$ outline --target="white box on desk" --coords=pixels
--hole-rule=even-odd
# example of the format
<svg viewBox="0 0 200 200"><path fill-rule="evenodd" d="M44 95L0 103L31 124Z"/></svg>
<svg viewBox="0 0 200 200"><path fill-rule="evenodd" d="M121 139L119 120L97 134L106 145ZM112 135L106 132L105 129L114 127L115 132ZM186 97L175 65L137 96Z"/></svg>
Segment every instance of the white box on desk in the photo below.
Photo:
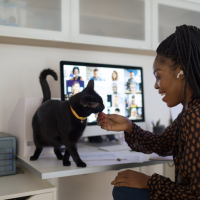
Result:
<svg viewBox="0 0 200 200"><path fill-rule="evenodd" d="M42 103L42 98L20 98L17 103L12 114L8 124L8 133L9 133L17 137L17 154L20 156L25 157L29 157L33 155L35 150L35 146L33 140L32 120L33 116L38 108ZM42 154L53 154L53 148L49 147L48 148L44 148Z"/></svg>

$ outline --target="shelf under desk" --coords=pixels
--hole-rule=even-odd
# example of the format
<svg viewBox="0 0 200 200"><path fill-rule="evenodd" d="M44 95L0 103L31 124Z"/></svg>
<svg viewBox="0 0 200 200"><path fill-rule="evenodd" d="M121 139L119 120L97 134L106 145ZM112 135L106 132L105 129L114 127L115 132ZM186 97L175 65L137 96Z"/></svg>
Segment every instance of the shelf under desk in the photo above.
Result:
<svg viewBox="0 0 200 200"><path fill-rule="evenodd" d="M51 155L41 155L37 161L30 161L30 158L25 158L17 155L17 159L19 163L20 163L28 169L33 173L42 179L46 179L63 177L70 176L86 174L114 170L118 170L126 168L131 168L145 166L160 164L162 164L170 162L171 161L148 161L141 163L129 163L122 163L103 166L93 166L89 164L85 161L88 167L84 168L76 167L76 163L72 162L70 167L63 166L62 160L57 160L56 156L53 154ZM81 152L103 152L96 147L94 147L82 144L78 144L78 151ZM129 152L131 151L126 151Z"/></svg>
<svg viewBox="0 0 200 200"><path fill-rule="evenodd" d="M0 179L0 200L10 199L28 196L33 196L41 194L42 195L47 194L47 195L51 193L51 196L55 193L53 197L52 197L48 199L55 200L56 198L56 194L57 188L48 182L40 179L19 163L17 161L17 167L18 167L25 173L12 175L5 176L1 176Z"/></svg>

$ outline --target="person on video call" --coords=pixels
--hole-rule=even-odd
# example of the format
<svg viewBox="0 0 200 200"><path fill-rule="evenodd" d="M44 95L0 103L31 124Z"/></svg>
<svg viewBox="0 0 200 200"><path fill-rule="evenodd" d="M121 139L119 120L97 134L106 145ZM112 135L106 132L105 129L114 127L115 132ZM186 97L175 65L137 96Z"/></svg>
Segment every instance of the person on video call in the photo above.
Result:
<svg viewBox="0 0 200 200"><path fill-rule="evenodd" d="M115 83L112 84L113 94L117 94L117 84Z"/></svg>
<svg viewBox="0 0 200 200"><path fill-rule="evenodd" d="M136 93L136 83L131 83L130 86L130 90L131 94L135 95Z"/></svg>
<svg viewBox="0 0 200 200"><path fill-rule="evenodd" d="M131 71L130 73L130 77L127 82L127 89L130 90L130 85L131 83L135 83L135 76L134 72Z"/></svg>
<svg viewBox="0 0 200 200"><path fill-rule="evenodd" d="M98 69L94 69L93 74L94 72L94 76L90 78L93 80L96 81L102 81L102 79L103 78L99 77L99 73Z"/></svg>
<svg viewBox="0 0 200 200"><path fill-rule="evenodd" d="M180 199L184 200L193 199L200 199L200 61L200 29L194 26L181 25L176 27L176 31L160 43L156 51L157 53L153 65L153 73L156 78L154 88L163 96L163 100L169 108L173 107L181 103L183 105L183 109L171 126L168 126L162 134L151 133L142 129L125 117L113 114L107 115L103 113L99 113L97 121L99 126L104 129L110 131L124 131L126 141L132 150L150 154L154 152L161 156L173 155L175 166L175 181L172 181L168 178L155 173L150 176L144 174L133 170L120 171L111 184L115 186L113 190L113 194L114 200L123 200L128 199L147 200L151 199L156 200L165 200ZM149 95L148 99L153 98Z"/></svg>
<svg viewBox="0 0 200 200"><path fill-rule="evenodd" d="M74 95L80 92L80 86L79 82L75 81L74 81L72 85L72 95Z"/></svg>
<svg viewBox="0 0 200 200"><path fill-rule="evenodd" d="M113 71L112 76L112 81L117 81L118 79L118 75L117 71Z"/></svg>
<svg viewBox="0 0 200 200"><path fill-rule="evenodd" d="M137 111L135 107L134 108L130 108L131 110L129 119L133 120L136 119L137 119Z"/></svg>
<svg viewBox="0 0 200 200"><path fill-rule="evenodd" d="M80 71L78 67L74 67L72 71L74 76L74 77L69 80L81 80L82 82L82 78L83 77L79 76Z"/></svg>
<svg viewBox="0 0 200 200"><path fill-rule="evenodd" d="M132 98L130 106L131 108L135 107L139 107L135 104L135 95L133 95Z"/></svg>
<svg viewBox="0 0 200 200"><path fill-rule="evenodd" d="M113 104L114 107L118 107L119 102L118 97L116 94L114 97L114 106Z"/></svg>
<svg viewBox="0 0 200 200"><path fill-rule="evenodd" d="M120 114L120 109L118 108L115 109L115 114Z"/></svg>

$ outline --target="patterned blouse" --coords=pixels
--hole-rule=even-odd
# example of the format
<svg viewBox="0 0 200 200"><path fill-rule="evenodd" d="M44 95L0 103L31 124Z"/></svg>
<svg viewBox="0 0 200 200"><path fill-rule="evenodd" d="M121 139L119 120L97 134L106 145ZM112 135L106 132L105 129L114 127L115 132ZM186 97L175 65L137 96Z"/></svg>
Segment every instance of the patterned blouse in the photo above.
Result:
<svg viewBox="0 0 200 200"><path fill-rule="evenodd" d="M188 110L185 110L183 115L181 130L181 137L182 159L181 157L179 141L178 121L181 116L181 113L176 119L171 126L167 127L163 134L157 134L145 131L138 126L133 123L133 128L131 134L125 133L125 139L127 143L133 150L149 154L154 152L162 156L173 155L173 159L175 164L175 182L171 181L170 179L154 173L147 183L150 189L150 198L154 200L158 200L162 199L166 200L177 199L182 199L186 200L191 199L200 199L200 100L195 93L193 94L189 102L188 106Z"/></svg>

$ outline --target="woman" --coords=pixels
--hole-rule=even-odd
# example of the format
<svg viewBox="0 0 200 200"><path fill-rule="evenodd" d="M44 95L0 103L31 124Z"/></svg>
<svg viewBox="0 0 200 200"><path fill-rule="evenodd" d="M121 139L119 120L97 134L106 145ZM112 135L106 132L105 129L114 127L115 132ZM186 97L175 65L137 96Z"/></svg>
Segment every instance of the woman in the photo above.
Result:
<svg viewBox="0 0 200 200"><path fill-rule="evenodd" d="M78 67L74 67L72 71L73 71L73 73L74 77L69 80L81 80L82 82L82 78L83 77L79 76L80 71Z"/></svg>
<svg viewBox="0 0 200 200"><path fill-rule="evenodd" d="M120 172L112 183L114 186L113 195L115 200L134 199L140 199L144 200L149 199L164 199L168 200L175 199L200 199L200 61L200 32L198 28L193 26L181 25L183 26L176 27L176 31L162 42L157 49L157 54L153 66L153 72L156 78L155 87L161 95L165 95L162 100L166 103L168 107L172 107L182 103L184 108L172 125L166 128L163 134L157 134L142 130L141 128L124 117L117 115L107 115L100 113L98 117L98 123L103 129L115 131L125 131L125 139L128 144L133 150L148 153L154 152L162 156L173 155L175 166L175 183L168 178L162 176L155 173L151 176L129 170Z"/></svg>
<svg viewBox="0 0 200 200"><path fill-rule="evenodd" d="M117 81L118 79L118 75L117 71L113 71L112 76L112 81Z"/></svg>
<svg viewBox="0 0 200 200"><path fill-rule="evenodd" d="M115 95L114 98L114 107L118 107L118 105L119 99L118 101L118 96Z"/></svg>
<svg viewBox="0 0 200 200"><path fill-rule="evenodd" d="M130 115L129 119L132 120L138 119L137 118L137 111L135 107L133 108L131 108L130 111Z"/></svg>
<svg viewBox="0 0 200 200"><path fill-rule="evenodd" d="M72 95L74 95L80 92L80 86L79 82L75 81L74 83L73 81L72 90Z"/></svg>
<svg viewBox="0 0 200 200"><path fill-rule="evenodd" d="M138 107L135 103L135 96L133 94L130 106L130 108L134 108Z"/></svg>

